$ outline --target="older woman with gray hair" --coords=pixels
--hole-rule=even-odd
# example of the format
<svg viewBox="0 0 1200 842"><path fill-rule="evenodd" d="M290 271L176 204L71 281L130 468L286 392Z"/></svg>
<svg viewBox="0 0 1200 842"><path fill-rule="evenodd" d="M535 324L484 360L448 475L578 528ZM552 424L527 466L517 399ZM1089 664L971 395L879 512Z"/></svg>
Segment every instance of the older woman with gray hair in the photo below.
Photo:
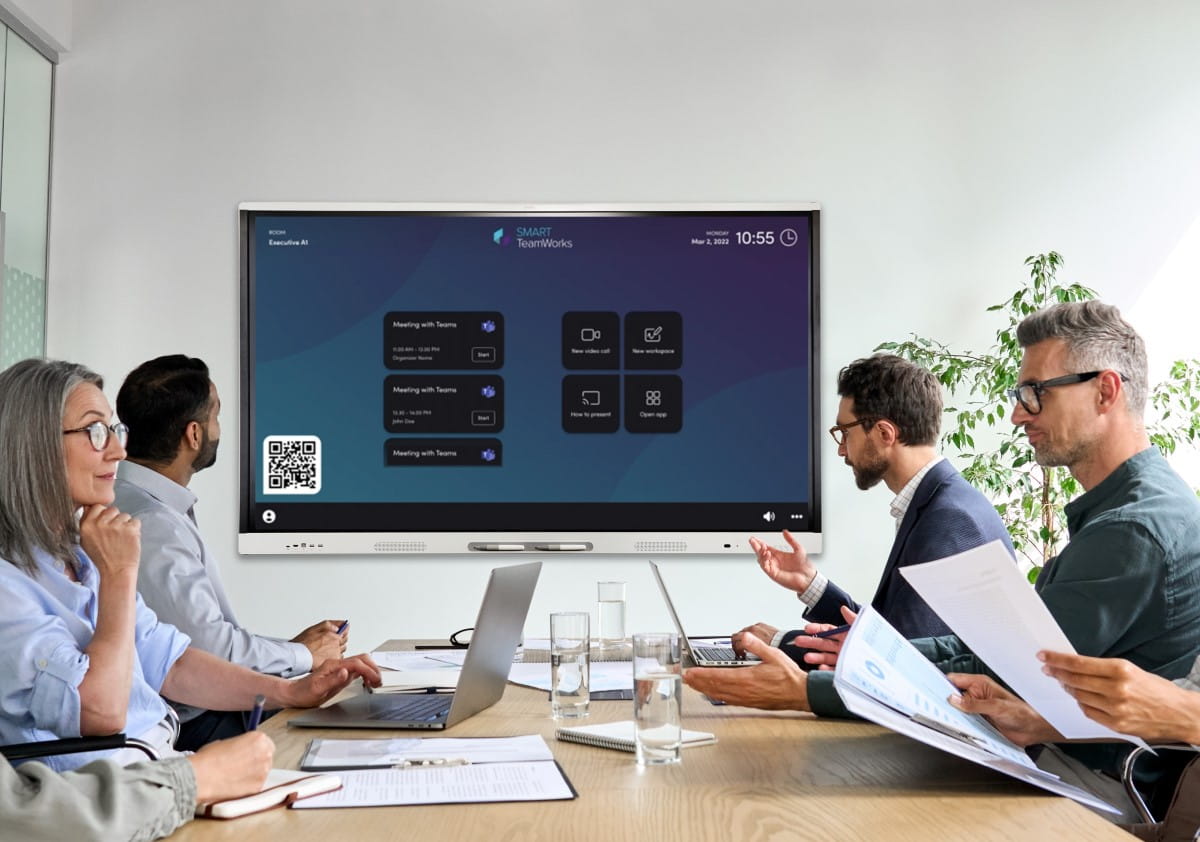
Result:
<svg viewBox="0 0 1200 842"><path fill-rule="evenodd" d="M303 679L291 681L252 672L189 646L188 636L160 621L138 598L139 522L111 507L117 463L125 457L126 426L115 422L99 376L79 364L31 358L0 372L0 620L0 742L20 742L126 732L170 754L177 727L171 709L160 697L213 710L248 710L261 693L270 707L308 707L326 701L358 676L371 686L379 683L379 671L367 655L327 662ZM72 769L96 758L94 753L53 757L47 764L58 770Z"/></svg>

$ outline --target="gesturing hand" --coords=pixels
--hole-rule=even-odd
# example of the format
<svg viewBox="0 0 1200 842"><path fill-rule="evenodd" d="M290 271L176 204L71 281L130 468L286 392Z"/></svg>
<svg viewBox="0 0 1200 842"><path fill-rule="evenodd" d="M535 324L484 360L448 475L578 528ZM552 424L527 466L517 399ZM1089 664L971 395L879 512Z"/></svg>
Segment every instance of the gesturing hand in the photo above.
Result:
<svg viewBox="0 0 1200 842"><path fill-rule="evenodd" d="M782 536L792 548L792 552L786 553L768 546L757 538L751 538L750 543L760 567L772 580L784 587L802 594L811 583L818 570L809 560L806 552L790 532L784 529Z"/></svg>
<svg viewBox="0 0 1200 842"><path fill-rule="evenodd" d="M127 572L136 574L140 558L140 522L115 508L97 504L85 509L80 522L80 543L84 551L96 566L101 578Z"/></svg>

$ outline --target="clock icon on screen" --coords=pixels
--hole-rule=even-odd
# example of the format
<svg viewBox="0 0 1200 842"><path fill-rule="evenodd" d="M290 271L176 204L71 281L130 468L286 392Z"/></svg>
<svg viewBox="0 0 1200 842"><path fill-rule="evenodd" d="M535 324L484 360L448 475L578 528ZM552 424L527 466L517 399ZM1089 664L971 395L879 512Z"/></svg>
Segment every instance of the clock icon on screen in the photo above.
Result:
<svg viewBox="0 0 1200 842"><path fill-rule="evenodd" d="M779 238L780 243L786 247L791 247L796 245L798 241L798 233L793 229L787 228L780 231Z"/></svg>

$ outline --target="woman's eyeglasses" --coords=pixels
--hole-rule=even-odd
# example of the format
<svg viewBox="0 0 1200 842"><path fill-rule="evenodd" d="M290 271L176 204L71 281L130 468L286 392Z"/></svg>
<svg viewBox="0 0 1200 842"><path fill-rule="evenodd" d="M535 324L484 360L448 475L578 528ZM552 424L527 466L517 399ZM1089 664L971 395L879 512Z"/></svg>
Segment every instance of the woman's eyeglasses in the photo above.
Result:
<svg viewBox="0 0 1200 842"><path fill-rule="evenodd" d="M118 422L108 426L101 421L96 421L83 427L63 431L64 435L76 433L87 433L92 447L100 453L106 449L111 435L115 435L119 444L124 447L128 439L129 428L126 424Z"/></svg>

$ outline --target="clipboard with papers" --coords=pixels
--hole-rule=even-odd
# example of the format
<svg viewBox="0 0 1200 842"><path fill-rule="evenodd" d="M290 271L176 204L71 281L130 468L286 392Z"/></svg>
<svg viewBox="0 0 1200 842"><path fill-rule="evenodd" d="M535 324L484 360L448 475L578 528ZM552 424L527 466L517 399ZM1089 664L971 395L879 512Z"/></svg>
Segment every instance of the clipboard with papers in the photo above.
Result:
<svg viewBox="0 0 1200 842"><path fill-rule="evenodd" d="M311 742L300 767L305 770L338 771L341 789L292 804L293 809L418 805L425 804L571 800L578 795L540 735L504 738L459 738L362 740L318 739Z"/></svg>
<svg viewBox="0 0 1200 842"><path fill-rule="evenodd" d="M866 606L848 633L839 655L833 684L850 712L930 746L1103 811L1119 814L1117 808L1037 767L1023 751L992 727L983 717L958 710L947 699L958 691L946 677L873 609Z"/></svg>

